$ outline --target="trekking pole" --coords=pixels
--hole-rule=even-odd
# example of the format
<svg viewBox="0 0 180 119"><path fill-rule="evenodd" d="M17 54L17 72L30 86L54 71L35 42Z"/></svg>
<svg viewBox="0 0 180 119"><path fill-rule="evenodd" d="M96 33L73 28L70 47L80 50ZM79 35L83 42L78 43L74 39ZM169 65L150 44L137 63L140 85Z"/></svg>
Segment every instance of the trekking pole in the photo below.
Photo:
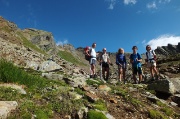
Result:
<svg viewBox="0 0 180 119"><path fill-rule="evenodd" d="M101 61L100 70L100 80L102 80L102 63Z"/></svg>

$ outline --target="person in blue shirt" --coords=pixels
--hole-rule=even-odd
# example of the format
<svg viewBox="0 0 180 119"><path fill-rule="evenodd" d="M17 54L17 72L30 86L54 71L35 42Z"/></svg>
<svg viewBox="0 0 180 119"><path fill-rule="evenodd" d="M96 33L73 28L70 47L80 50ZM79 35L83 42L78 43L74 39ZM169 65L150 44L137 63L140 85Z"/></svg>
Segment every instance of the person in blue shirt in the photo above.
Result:
<svg viewBox="0 0 180 119"><path fill-rule="evenodd" d="M127 67L126 62L126 58L124 54L124 49L123 48L119 48L118 51L117 55L116 56L116 63L118 66L118 77L119 75L118 79L119 77L119 81L120 83L123 75L124 84L125 82L125 77L126 65Z"/></svg>
<svg viewBox="0 0 180 119"><path fill-rule="evenodd" d="M141 63L142 59L141 55L136 51L138 50L137 46L133 46L132 48L133 52L130 56L130 62L132 65L133 75L134 83L138 83L137 80L136 76L138 72L139 78L139 84L142 80L142 70Z"/></svg>

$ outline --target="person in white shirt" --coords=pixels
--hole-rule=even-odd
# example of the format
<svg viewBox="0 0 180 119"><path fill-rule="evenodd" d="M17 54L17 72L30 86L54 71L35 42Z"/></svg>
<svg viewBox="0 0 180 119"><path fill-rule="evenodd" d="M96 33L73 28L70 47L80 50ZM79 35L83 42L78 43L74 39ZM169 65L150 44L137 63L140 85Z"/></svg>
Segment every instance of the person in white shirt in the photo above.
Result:
<svg viewBox="0 0 180 119"><path fill-rule="evenodd" d="M91 71L90 78L96 78L96 66L95 68L96 62L96 53L95 49L96 47L96 43L93 43L92 46L91 50L90 48L90 52L91 60L90 58Z"/></svg>
<svg viewBox="0 0 180 119"><path fill-rule="evenodd" d="M150 70L151 76L153 81L155 77L156 80L158 80L158 73L156 67L156 55L153 49L152 51L150 45L147 45L146 48L147 52L146 53L146 58L147 66Z"/></svg>
<svg viewBox="0 0 180 119"><path fill-rule="evenodd" d="M103 78L107 81L108 81L109 75L109 64L111 64L109 55L107 54L106 49L107 48L103 48L102 52L103 50L103 52L100 58L100 62L102 63L102 72ZM105 74L106 71L106 76Z"/></svg>

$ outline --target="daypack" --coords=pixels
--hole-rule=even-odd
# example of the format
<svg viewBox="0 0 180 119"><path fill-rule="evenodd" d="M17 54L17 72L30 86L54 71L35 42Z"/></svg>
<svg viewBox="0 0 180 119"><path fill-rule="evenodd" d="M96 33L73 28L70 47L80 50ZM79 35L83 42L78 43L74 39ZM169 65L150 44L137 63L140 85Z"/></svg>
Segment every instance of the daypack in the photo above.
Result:
<svg viewBox="0 0 180 119"><path fill-rule="evenodd" d="M136 57L138 59L142 58L141 57L139 53L135 54L137 55L133 54L130 55L130 59L131 59L135 61L132 65L134 66L138 66L136 65L141 66L141 63L136 61L135 62ZM132 56L134 55L135 57Z"/></svg>
<svg viewBox="0 0 180 119"><path fill-rule="evenodd" d="M90 62L91 56L87 55L87 51L90 55L90 52L91 50L89 46L87 46L84 48L84 52L85 58L88 62L89 60Z"/></svg>
<svg viewBox="0 0 180 119"><path fill-rule="evenodd" d="M147 62L149 58L148 57L148 52L146 52ZM154 52L152 49L151 51L153 55L153 57L154 55L155 57ZM154 57L153 60L155 60Z"/></svg>

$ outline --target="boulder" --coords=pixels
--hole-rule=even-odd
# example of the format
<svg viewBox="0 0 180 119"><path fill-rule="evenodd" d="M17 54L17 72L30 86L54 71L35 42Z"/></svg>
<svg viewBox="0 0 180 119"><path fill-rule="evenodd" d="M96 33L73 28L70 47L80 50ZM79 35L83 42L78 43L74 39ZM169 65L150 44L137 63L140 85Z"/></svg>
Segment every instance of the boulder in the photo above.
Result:
<svg viewBox="0 0 180 119"><path fill-rule="evenodd" d="M39 70L42 71L49 71L47 72L58 70L63 70L63 69L60 65L53 61L44 61L40 66Z"/></svg>
<svg viewBox="0 0 180 119"><path fill-rule="evenodd" d="M0 101L0 119L7 119L8 116L12 110L15 110L18 105L16 101Z"/></svg>
<svg viewBox="0 0 180 119"><path fill-rule="evenodd" d="M65 82L73 87L82 87L87 85L86 81L87 79L83 77L76 77L74 78L64 78Z"/></svg>
<svg viewBox="0 0 180 119"><path fill-rule="evenodd" d="M171 78L171 82L172 82L175 88L175 93L176 93L180 94L180 78Z"/></svg>
<svg viewBox="0 0 180 119"><path fill-rule="evenodd" d="M7 84L0 84L0 87L12 88L16 90L21 94L27 94L22 85L9 84L5 83Z"/></svg>
<svg viewBox="0 0 180 119"><path fill-rule="evenodd" d="M168 79L166 79L162 80L154 81L153 83L149 84L148 84L147 88L150 90L155 90L156 91L165 93L173 95L175 92L175 88L173 83Z"/></svg>
<svg viewBox="0 0 180 119"><path fill-rule="evenodd" d="M174 102L178 104L179 107L180 105L180 94L177 94L173 96L172 99Z"/></svg>

